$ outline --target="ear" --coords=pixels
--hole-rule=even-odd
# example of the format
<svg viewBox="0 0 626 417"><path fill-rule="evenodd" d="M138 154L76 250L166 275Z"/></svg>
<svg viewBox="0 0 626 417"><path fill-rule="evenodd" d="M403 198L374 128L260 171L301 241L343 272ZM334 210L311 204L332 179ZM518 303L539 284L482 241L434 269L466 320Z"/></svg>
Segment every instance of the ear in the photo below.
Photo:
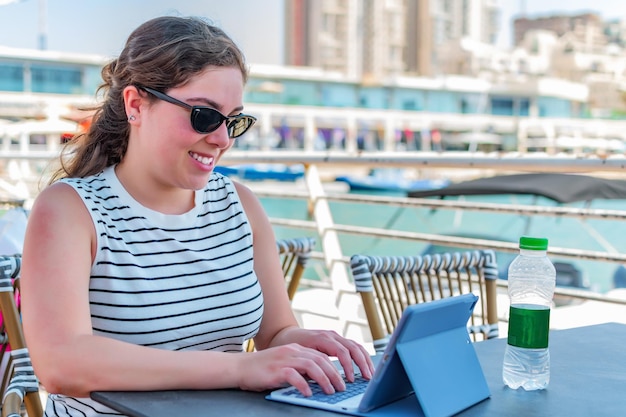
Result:
<svg viewBox="0 0 626 417"><path fill-rule="evenodd" d="M142 105L146 103L146 96L140 92L136 86L126 86L123 91L123 96L125 107L126 114L129 121L131 123L139 121L141 115Z"/></svg>

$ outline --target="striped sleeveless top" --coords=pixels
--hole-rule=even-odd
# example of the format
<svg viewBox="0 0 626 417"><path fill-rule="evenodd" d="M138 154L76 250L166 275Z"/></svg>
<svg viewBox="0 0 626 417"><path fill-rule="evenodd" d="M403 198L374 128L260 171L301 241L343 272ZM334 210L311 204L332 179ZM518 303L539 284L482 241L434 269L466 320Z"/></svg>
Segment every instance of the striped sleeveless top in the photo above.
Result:
<svg viewBox="0 0 626 417"><path fill-rule="evenodd" d="M211 350L240 352L244 341L254 336L260 325L263 313L263 300L260 285L253 269L252 231L234 186L230 180L218 173L213 173L204 189L196 192L196 205L190 212L180 215L165 215L142 206L127 193L115 175L113 167L109 167L99 174L84 178L69 178L61 180L75 189L91 214L97 235L97 253L91 271L89 296L92 325L95 334L149 347L172 350ZM75 398L59 395L49 395L45 416L89 416L118 415L114 411L87 398Z"/></svg>

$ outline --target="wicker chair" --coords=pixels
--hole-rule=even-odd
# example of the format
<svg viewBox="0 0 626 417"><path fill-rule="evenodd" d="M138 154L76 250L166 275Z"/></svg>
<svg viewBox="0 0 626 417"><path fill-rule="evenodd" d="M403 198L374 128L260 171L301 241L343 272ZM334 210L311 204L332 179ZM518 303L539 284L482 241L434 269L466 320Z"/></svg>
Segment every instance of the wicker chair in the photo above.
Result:
<svg viewBox="0 0 626 417"><path fill-rule="evenodd" d="M350 265L356 288L361 297L374 344L374 349L378 352L384 351L390 335L394 330L403 311L409 305L470 292L480 297L468 329L474 341L498 337L498 321L496 293L497 266L495 253L491 250L476 251L458 252L419 256L391 256L387 257L358 255L352 256Z"/></svg>
<svg viewBox="0 0 626 417"><path fill-rule="evenodd" d="M281 239L276 242L281 259L282 269L285 278L289 300L293 300L299 285L300 280L304 272L311 253L315 246L315 239L311 237L300 237L302 238ZM251 339L245 343L245 350L249 352L254 351L254 341Z"/></svg>
<svg viewBox="0 0 626 417"><path fill-rule="evenodd" d="M27 414L32 417L38 417L43 415L42 403L39 394L39 384L33 370L24 338L18 306L15 295L19 290L19 274L21 266L21 256L0 256L0 308L2 315L3 323L2 327L3 361L6 365L6 371L3 379L3 388L8 385L2 393L2 417L16 417L22 414L22 405L25 405ZM10 358L5 357L10 354Z"/></svg>
<svg viewBox="0 0 626 417"><path fill-rule="evenodd" d="M278 249L281 258L283 274L287 283L287 291L289 299L293 300L299 285L300 280L303 274L311 253L315 246L315 239L310 237L303 237L301 238L284 239L276 241Z"/></svg>

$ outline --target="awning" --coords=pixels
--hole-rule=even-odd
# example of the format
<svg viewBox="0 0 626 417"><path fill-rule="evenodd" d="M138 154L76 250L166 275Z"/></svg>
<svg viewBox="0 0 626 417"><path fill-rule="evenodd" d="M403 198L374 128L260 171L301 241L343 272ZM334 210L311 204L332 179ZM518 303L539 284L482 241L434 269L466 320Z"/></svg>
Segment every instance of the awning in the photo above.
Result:
<svg viewBox="0 0 626 417"><path fill-rule="evenodd" d="M607 179L577 174L543 173L507 175L477 179L453 184L444 188L409 192L407 196L416 198L470 195L493 195L516 194L537 195L545 197L561 203L568 203L580 201L588 201L596 199L626 199L626 180Z"/></svg>

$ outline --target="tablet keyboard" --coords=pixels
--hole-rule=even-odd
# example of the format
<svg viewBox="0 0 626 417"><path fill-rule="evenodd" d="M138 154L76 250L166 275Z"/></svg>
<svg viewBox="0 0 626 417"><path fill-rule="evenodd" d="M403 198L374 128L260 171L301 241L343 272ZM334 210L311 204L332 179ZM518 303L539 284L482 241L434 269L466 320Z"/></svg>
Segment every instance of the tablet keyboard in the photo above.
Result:
<svg viewBox="0 0 626 417"><path fill-rule="evenodd" d="M317 383L310 383L310 387L312 391L312 396L306 397L303 395L295 388L283 392L282 395L286 395L296 397L317 401L330 404L335 404L358 395L362 394L365 390L369 382L370 381L360 376L355 376L355 382L349 382L344 379L346 387L345 391L337 391L333 394L325 394Z"/></svg>

